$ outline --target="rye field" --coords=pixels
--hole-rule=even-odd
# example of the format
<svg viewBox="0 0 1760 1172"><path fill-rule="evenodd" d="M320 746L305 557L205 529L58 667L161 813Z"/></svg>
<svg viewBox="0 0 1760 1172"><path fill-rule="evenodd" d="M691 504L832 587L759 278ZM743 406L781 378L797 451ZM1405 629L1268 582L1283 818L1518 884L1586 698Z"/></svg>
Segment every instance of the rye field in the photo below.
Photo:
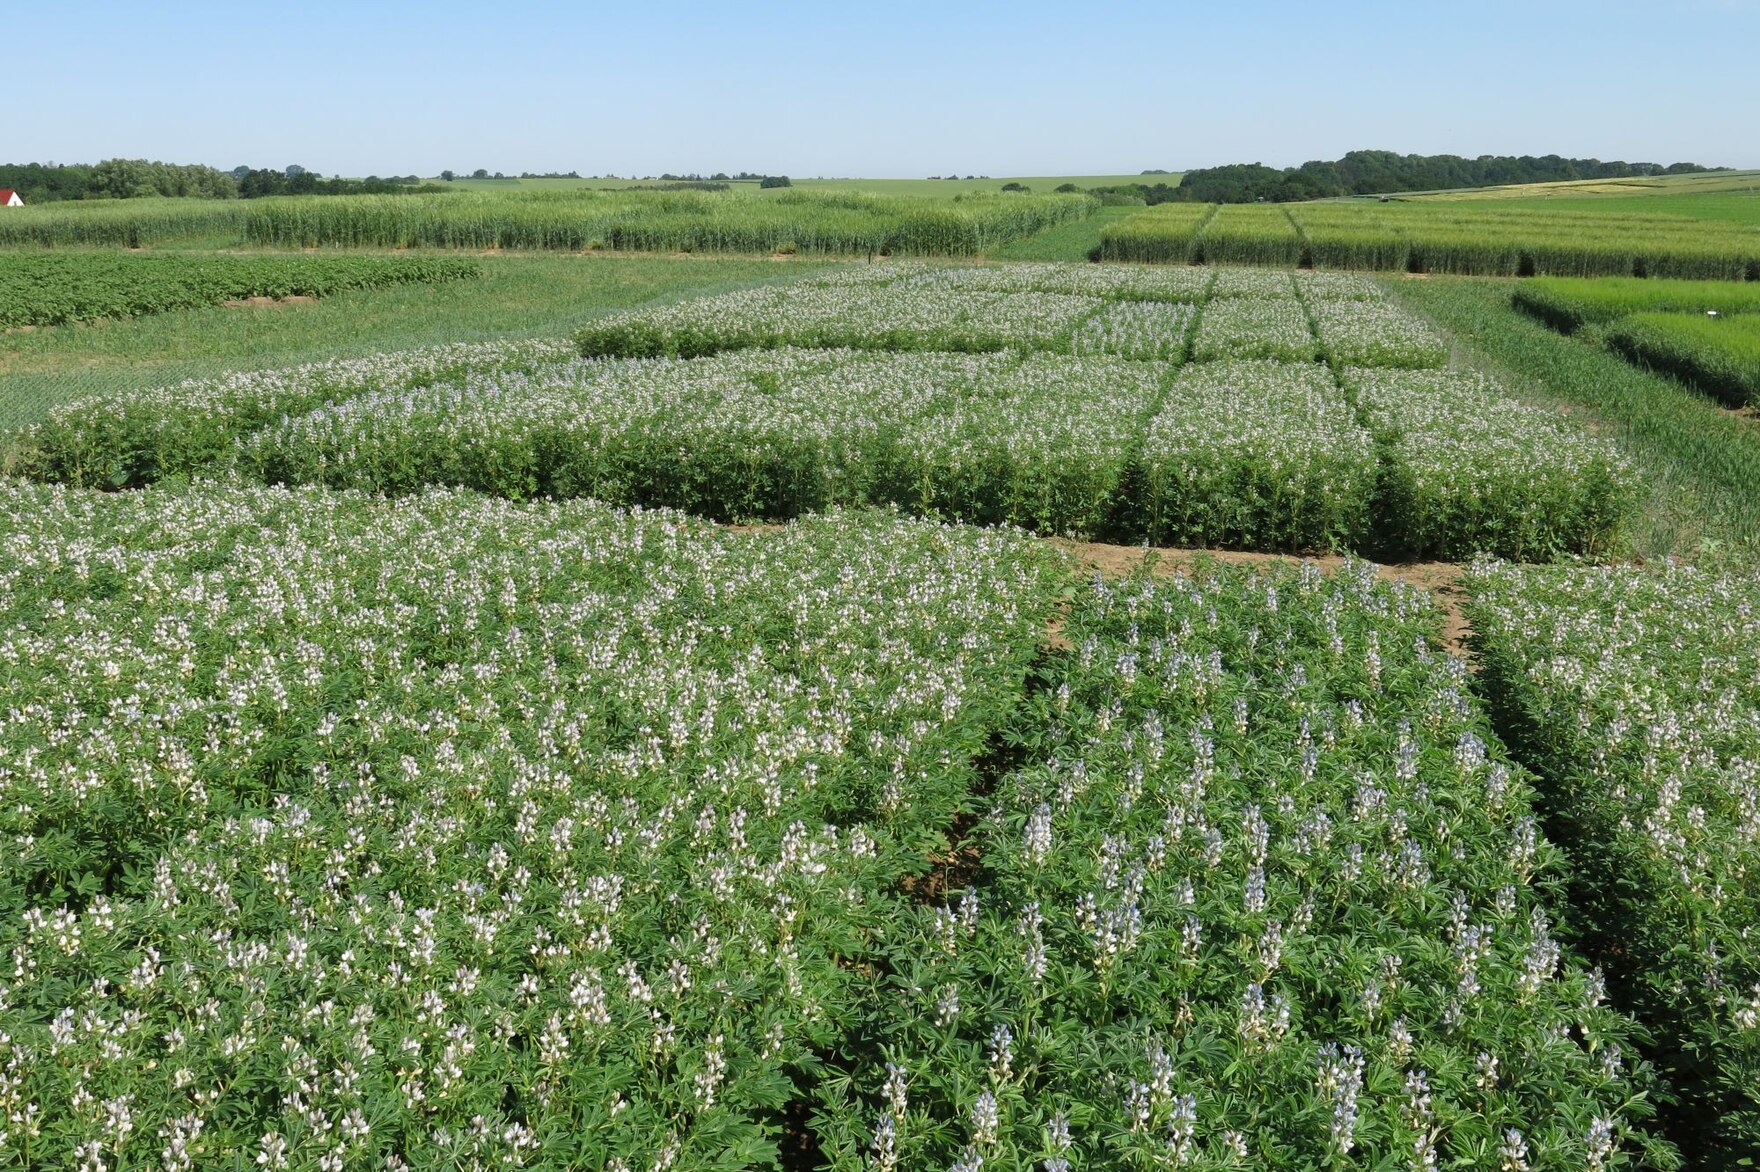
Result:
<svg viewBox="0 0 1760 1172"><path fill-rule="evenodd" d="M1410 204L1109 208L1069 195L608 192L551 190L269 200L200 220L175 201L0 219L0 383L0 955L0 1164L35 1168L546 1168L880 1172L1111 1169L1738 1169L1760 1150L1760 430L1684 365L1620 340L1653 335L1702 364L1738 352L1755 319L1739 229L1687 217ZM1407 280L1414 248L1461 258ZM297 303L228 307L247 288Z"/></svg>

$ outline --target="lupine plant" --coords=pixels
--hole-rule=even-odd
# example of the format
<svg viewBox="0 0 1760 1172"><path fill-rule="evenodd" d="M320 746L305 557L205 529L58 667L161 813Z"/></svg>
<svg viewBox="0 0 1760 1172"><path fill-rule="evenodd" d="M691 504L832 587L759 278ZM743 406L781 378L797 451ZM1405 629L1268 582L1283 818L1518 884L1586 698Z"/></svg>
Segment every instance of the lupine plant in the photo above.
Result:
<svg viewBox="0 0 1760 1172"><path fill-rule="evenodd" d="M1143 439L1140 488L1134 499L1133 529L1157 544L1227 546L1296 551L1352 548L1362 539L1376 476L1376 455L1370 434L1357 425L1350 406L1324 366L1260 361L1208 362L1185 367ZM1292 300L1286 303L1299 315L1301 307Z"/></svg>
<svg viewBox="0 0 1760 1172"><path fill-rule="evenodd" d="M1535 561L1604 550L1633 506L1640 481L1612 443L1565 423L1558 415L1514 402L1485 376L1455 371L1414 371L1347 368L1344 383L1354 393L1361 414L1383 449L1375 517L1382 557L1463 559L1479 551L1496 550L1500 556Z"/></svg>
<svg viewBox="0 0 1760 1172"><path fill-rule="evenodd" d="M790 1102L816 1081L856 1012L873 946L973 792L995 731L1013 720L1062 576L1051 550L1013 534L835 514L775 534L737 535L665 512L621 512L593 503L522 505L442 492L390 503L345 493L207 487L109 494L0 484L4 533L0 858L0 1160L20 1167L488 1168L716 1169L772 1165Z"/></svg>
<svg viewBox="0 0 1760 1172"><path fill-rule="evenodd" d="M125 488L207 471L224 459L240 436L286 415L309 411L325 403L375 391L386 392L457 383L478 372L512 373L537 370L573 358L572 348L558 341L457 344L355 359L308 364L290 369L241 373L72 401L51 410L46 420L21 431L22 470L40 478L74 485Z"/></svg>
<svg viewBox="0 0 1760 1172"><path fill-rule="evenodd" d="M1646 1130L1651 1074L1636 1052L1630 1023L1607 1005L1604 978L1567 947L1557 911L1561 856L1538 829L1530 777L1504 757L1472 698L1466 665L1435 650L1436 613L1417 591L1379 584L1370 568L1357 563L1328 578L1309 565L1270 573L1202 567L1194 579L1099 581L1074 600L1062 632L1070 647L1045 676L1028 764L1003 779L969 841L981 883L924 903L891 937L867 1012L879 1052L852 1081L826 1087L820 1122L833 1169L1316 1168L1602 1169L1672 1165L1673 1153Z"/></svg>
<svg viewBox="0 0 1760 1172"><path fill-rule="evenodd" d="M1679 1094L1682 1144L1706 1168L1748 1167L1760 1146L1760 817L1760 580L1751 573L1723 573L1686 566L1537 568L1482 561L1469 574L1470 611L1487 682L1507 738L1542 771L1546 803L1575 863L1585 943L1604 958L1617 989L1651 1031L1655 1055Z"/></svg>

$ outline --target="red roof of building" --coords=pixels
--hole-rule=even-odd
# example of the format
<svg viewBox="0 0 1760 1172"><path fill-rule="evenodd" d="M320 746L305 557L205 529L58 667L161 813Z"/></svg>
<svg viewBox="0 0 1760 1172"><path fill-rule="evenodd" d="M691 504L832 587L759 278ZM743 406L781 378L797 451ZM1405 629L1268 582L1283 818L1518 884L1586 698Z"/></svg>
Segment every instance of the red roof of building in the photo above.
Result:
<svg viewBox="0 0 1760 1172"><path fill-rule="evenodd" d="M5 188L0 188L0 206L7 204L10 200L14 193L13 189Z"/></svg>

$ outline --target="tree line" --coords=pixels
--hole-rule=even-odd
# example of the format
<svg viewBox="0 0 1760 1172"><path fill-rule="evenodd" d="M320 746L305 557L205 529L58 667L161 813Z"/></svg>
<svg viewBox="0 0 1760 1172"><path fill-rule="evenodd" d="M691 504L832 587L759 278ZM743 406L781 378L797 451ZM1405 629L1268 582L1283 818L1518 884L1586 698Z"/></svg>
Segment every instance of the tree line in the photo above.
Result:
<svg viewBox="0 0 1760 1172"><path fill-rule="evenodd" d="M143 159L107 159L95 164L24 163L0 165L0 188L14 188L28 204L93 199L180 198L226 199L288 194L368 194L447 190L439 185L425 184L416 176L359 179L327 178L296 164L279 169L242 166L226 171L200 164L175 164Z"/></svg>
<svg viewBox="0 0 1760 1172"><path fill-rule="evenodd" d="M1557 156L1480 156L1472 159L1451 155L1405 155L1387 151L1353 151L1334 161L1309 161L1298 167L1278 169L1253 162L1186 171L1177 185L1140 183L1090 189L1097 195L1139 199L1148 204L1178 201L1213 203L1288 202L1345 196L1482 187L1514 184L1641 177L1727 170L1684 162L1670 164L1574 159Z"/></svg>

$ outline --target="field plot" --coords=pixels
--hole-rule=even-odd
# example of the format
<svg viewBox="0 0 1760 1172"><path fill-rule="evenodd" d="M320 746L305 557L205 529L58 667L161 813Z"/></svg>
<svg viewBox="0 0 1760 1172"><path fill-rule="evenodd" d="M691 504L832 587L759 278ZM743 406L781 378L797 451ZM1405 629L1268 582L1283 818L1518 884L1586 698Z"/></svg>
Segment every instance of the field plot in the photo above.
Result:
<svg viewBox="0 0 1760 1172"><path fill-rule="evenodd" d="M1619 320L1606 333L1607 344L1632 362L1673 376L1733 406L1742 407L1760 404L1760 314L1714 319L1701 315L1641 313Z"/></svg>
<svg viewBox="0 0 1760 1172"><path fill-rule="evenodd" d="M370 392L417 388L462 380L477 371L509 376L568 360L573 350L560 342L535 341L451 346L382 355L374 358L310 364L286 370L241 374L83 400L51 412L47 420L26 430L30 447L26 459L30 472L45 479L82 486L137 487L172 477L188 477L226 460L238 437L284 416L306 412L328 402Z"/></svg>
<svg viewBox="0 0 1760 1172"><path fill-rule="evenodd" d="M1701 281L1684 281L1620 278L1585 280L1539 278L1519 285L1514 294L1514 305L1567 334L1591 324L1604 325L1635 313L1733 314L1760 313L1760 284Z"/></svg>
<svg viewBox="0 0 1760 1172"><path fill-rule="evenodd" d="M1611 1167L1622 1160L1669 1159L1644 1132L1646 1074L1623 1019L1606 1005L1600 976L1562 946L1553 901L1560 857L1536 828L1529 777L1509 763L1470 698L1464 665L1430 651L1436 615L1416 593L1382 585L1360 564L1328 580L1311 567L1272 573L1201 571L1195 581L1100 583L1076 599L1063 632L1074 647L1048 684L1030 763L1004 779L971 836L980 884L917 910L889 947L881 995L869 1011L881 1052L823 1112L835 1168L1031 1168Z"/></svg>
<svg viewBox="0 0 1760 1172"><path fill-rule="evenodd" d="M1107 225L1102 231L1101 254L1105 259L1169 263L1235 263L1476 275L1636 276L1733 280L1760 280L1760 234L1752 224L1630 208L1556 207L1482 201L1371 204L1321 202L1280 205L1227 205L1207 215L1189 204L1176 214L1158 207Z"/></svg>
<svg viewBox="0 0 1760 1172"><path fill-rule="evenodd" d="M1760 402L1760 285L1719 282L1620 279L1562 280L1530 281L1517 288L1511 301L1516 308L1568 335L1593 327L1593 337L1636 365L1667 374L1737 409Z"/></svg>
<svg viewBox="0 0 1760 1172"><path fill-rule="evenodd" d="M1450 371L1349 370L1344 371L1345 384L1384 451L1375 515L1380 556L1409 560L1439 558L1459 561L1482 549L1503 549L1508 557L1544 562L1562 553L1602 553L1635 503L1640 484L1634 469L1615 450L1553 414L1512 402L1484 376Z"/></svg>
<svg viewBox="0 0 1760 1172"><path fill-rule="evenodd" d="M324 296L343 291L416 283L433 283L478 276L481 268L472 260L433 257L409 258L366 256L334 257L147 255L65 252L53 254L0 253L0 328L22 325L54 325L105 318L133 317L254 297Z"/></svg>
<svg viewBox="0 0 1760 1172"><path fill-rule="evenodd" d="M935 516L1079 537L1287 551L1476 552L1538 558L1605 548L1631 505L1630 474L1606 443L1517 411L1487 385L1464 398L1445 379L1404 383L1400 438L1367 417L1340 380L1343 372L1444 362L1440 340L1355 278L1219 269L1200 286L1164 282L1153 268L1087 278L1088 267L1022 266L1022 272L885 264L839 268L791 287L753 290L603 319L576 335L585 358L570 361L554 346L386 357L381 364L324 367L74 403L17 436L22 471L59 482L107 488L232 471L260 481L403 493L445 484L513 498L589 496L617 503L675 507L720 520L780 520L836 505L890 504ZM1476 408L1503 421L1493 441L1470 424ZM1481 496L1510 485L1520 518ZM1181 290L1206 292L1204 301L1139 300ZM1108 288L1109 297L1042 291L1051 288Z"/></svg>
<svg viewBox="0 0 1760 1172"><path fill-rule="evenodd" d="M270 198L213 206L216 201L90 201L90 206L57 205L20 209L0 224L0 246L98 245L131 247L199 240L211 246L512 249L577 251L595 249L724 253L901 254L968 256L1093 213L1099 201L1084 195L970 194L953 201L832 191L791 191L769 199L745 193L561 190Z"/></svg>
<svg viewBox="0 0 1760 1172"><path fill-rule="evenodd" d="M1135 524L1119 526L1157 544L1292 549L1360 549L1378 468L1370 435L1357 425L1349 404L1323 366L1265 361L1235 361L1191 366L1183 370L1143 440L1141 470L1133 499L1125 503Z"/></svg>
<svg viewBox="0 0 1760 1172"><path fill-rule="evenodd" d="M1506 738L1544 773L1552 818L1573 861L1587 942L1608 967L1616 989L1655 1035L1660 1063L1687 1102L1681 1145L1706 1167L1741 1167L1760 1147L1760 943L1753 930L1760 917L1760 581L1752 573L1723 575L1690 567L1544 569L1485 563L1472 569L1470 607L1491 695L1498 698Z"/></svg>
<svg viewBox="0 0 1760 1172"><path fill-rule="evenodd" d="M9 564L0 603L9 631L5 673L4 946L18 967L0 1014L9 1072L0 1100L27 1125L5 1137L7 1158L57 1168L166 1146L194 1165L450 1163L718 1168L772 1163L786 1107L857 1012L873 940L909 913L903 884L970 796L992 732L1013 717L1060 579L1048 549L1015 536L858 517L827 517L763 540L722 533L671 514L624 514L593 503L530 507L443 493L394 504L319 492L212 489L103 496L0 486Z"/></svg>

